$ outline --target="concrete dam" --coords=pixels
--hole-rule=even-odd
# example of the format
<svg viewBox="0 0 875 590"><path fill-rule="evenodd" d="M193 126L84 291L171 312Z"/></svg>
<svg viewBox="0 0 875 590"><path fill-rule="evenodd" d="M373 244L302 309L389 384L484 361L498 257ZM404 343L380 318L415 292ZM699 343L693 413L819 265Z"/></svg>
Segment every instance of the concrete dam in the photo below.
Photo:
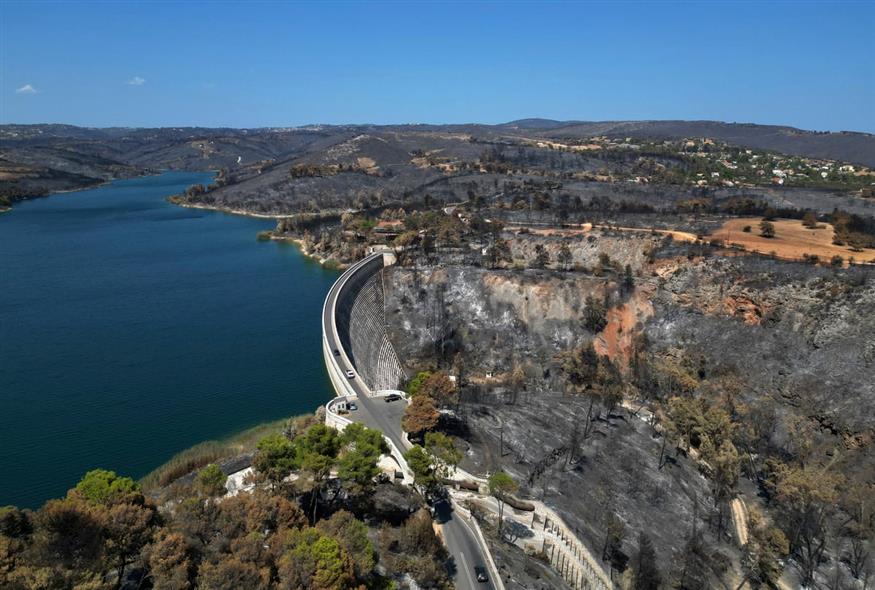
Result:
<svg viewBox="0 0 875 590"><path fill-rule="evenodd" d="M337 296L335 321L339 340L350 362L360 377L372 392L384 390L398 390L405 379L405 374L395 351L387 335L384 305L384 291L383 278L384 256L374 256L356 269L346 281Z"/></svg>

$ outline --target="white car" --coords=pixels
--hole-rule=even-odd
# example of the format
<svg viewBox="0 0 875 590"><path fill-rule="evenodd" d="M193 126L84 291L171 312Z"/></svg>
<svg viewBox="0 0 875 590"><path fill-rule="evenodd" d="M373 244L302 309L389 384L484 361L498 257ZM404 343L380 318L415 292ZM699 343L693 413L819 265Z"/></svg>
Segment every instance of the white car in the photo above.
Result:
<svg viewBox="0 0 875 590"><path fill-rule="evenodd" d="M354 371L350 370L346 370L345 374L348 379L353 379L355 378L355 374Z"/></svg>

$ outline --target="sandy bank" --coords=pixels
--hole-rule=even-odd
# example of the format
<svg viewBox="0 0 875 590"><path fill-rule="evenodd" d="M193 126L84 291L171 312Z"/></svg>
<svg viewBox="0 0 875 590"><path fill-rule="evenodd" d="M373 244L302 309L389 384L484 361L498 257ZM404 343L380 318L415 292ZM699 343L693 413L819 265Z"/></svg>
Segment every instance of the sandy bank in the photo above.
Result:
<svg viewBox="0 0 875 590"><path fill-rule="evenodd" d="M203 204L198 204L185 202L175 199L169 197L168 200L172 203L179 206L187 208L208 210L217 211L224 213L254 218L265 219L290 219L295 217L295 214L266 214L258 213L237 209L227 207Z"/></svg>

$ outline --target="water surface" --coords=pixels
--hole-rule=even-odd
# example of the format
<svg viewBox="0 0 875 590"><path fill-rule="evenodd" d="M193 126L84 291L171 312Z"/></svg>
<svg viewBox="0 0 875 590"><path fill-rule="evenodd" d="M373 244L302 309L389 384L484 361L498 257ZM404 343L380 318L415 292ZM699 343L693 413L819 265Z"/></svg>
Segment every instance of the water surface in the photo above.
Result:
<svg viewBox="0 0 875 590"><path fill-rule="evenodd" d="M256 232L273 227L273 222L175 206L164 199L192 184L210 182L210 174L173 172L16 204L12 212L0 215L0 504L36 507L48 498L60 496L87 470L99 466L139 478L180 450L203 440L224 436L266 420L312 411L331 394L321 357L320 313L324 295L337 275L303 258L292 245L256 241Z"/></svg>

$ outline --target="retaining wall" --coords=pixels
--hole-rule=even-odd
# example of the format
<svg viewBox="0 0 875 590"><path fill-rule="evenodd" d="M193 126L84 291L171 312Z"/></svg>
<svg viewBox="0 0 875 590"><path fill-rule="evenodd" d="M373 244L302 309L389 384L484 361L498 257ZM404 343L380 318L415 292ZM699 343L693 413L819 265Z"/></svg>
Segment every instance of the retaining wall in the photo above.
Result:
<svg viewBox="0 0 875 590"><path fill-rule="evenodd" d="M341 343L353 367L371 391L397 390L405 379L404 371L386 332L384 308L384 296L382 271L384 262L382 257L376 257L364 265L348 279L338 297L336 309L336 326Z"/></svg>

